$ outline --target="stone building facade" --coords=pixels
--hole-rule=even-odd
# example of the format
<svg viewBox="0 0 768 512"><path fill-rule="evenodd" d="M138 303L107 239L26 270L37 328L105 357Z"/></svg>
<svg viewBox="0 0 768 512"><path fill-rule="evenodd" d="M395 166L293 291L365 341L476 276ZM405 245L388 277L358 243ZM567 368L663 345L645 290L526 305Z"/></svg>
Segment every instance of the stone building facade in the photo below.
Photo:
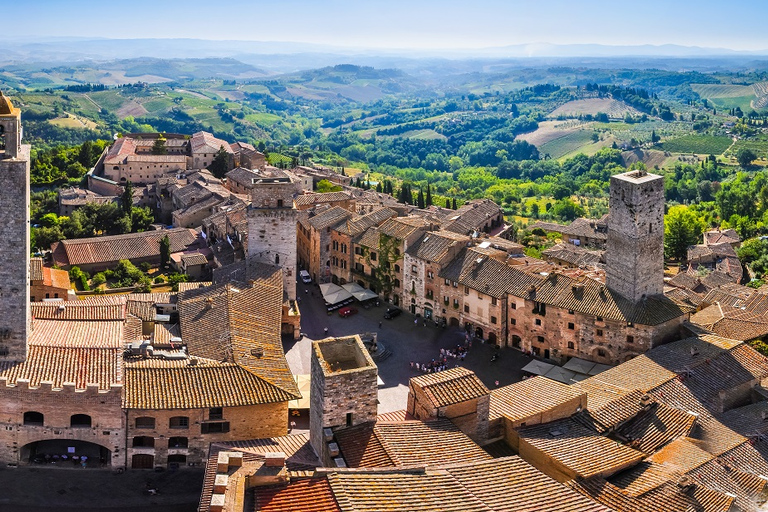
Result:
<svg viewBox="0 0 768 512"><path fill-rule="evenodd" d="M29 277L30 233L30 146L21 144L22 127L20 110L14 107L8 98L0 93L0 237L3 241L3 248L0 252L0 342L0 361L23 361L26 357L26 342L30 329L31 317L29 307L30 298Z"/></svg>
<svg viewBox="0 0 768 512"><path fill-rule="evenodd" d="M205 462L210 443L240 439L260 438L287 434L287 402L236 407L214 407L208 408L152 410L128 409L126 434L127 466L136 469L150 469L158 466L167 467L175 464L179 466L197 466Z"/></svg>
<svg viewBox="0 0 768 512"><path fill-rule="evenodd" d="M462 235L447 231L426 232L406 250L403 262L403 282L405 286L411 293L411 308L414 313L420 313L427 319L433 318L443 320L448 323L449 311L452 307L450 289L443 294L444 281L439 276L444 267L456 258L470 240L470 236ZM450 281L447 286L451 286Z"/></svg>

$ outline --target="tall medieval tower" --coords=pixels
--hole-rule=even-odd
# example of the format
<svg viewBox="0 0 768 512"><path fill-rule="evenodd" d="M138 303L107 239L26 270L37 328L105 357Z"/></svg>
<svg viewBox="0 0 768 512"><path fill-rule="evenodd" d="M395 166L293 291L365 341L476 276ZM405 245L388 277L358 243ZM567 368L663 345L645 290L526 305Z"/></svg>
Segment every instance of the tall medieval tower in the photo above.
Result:
<svg viewBox="0 0 768 512"><path fill-rule="evenodd" d="M31 326L29 272L30 238L30 146L21 144L22 135L20 110L13 107L9 99L0 92L0 239L4 245L0 253L0 361L22 361L26 360L27 339Z"/></svg>
<svg viewBox="0 0 768 512"><path fill-rule="evenodd" d="M637 302L649 296L659 295L663 294L664 248L663 244L664 224L664 189L662 176L650 174L643 170L637 170L611 176L608 229L606 252L606 284L608 288L633 301Z"/></svg>
<svg viewBox="0 0 768 512"><path fill-rule="evenodd" d="M339 456L332 447L333 429L340 427L349 427L375 421L377 417L378 400L377 367L371 358L365 346L358 335L341 338L329 338L312 342L311 358L310 423L310 442L324 466L333 466L333 459Z"/></svg>
<svg viewBox="0 0 768 512"><path fill-rule="evenodd" d="M275 169L262 171L263 177L253 179L251 195L251 205L248 211L248 260L280 266L283 271L284 290L290 300L296 300L297 228L298 212L294 204L294 197L300 192L300 183L295 182L287 173Z"/></svg>

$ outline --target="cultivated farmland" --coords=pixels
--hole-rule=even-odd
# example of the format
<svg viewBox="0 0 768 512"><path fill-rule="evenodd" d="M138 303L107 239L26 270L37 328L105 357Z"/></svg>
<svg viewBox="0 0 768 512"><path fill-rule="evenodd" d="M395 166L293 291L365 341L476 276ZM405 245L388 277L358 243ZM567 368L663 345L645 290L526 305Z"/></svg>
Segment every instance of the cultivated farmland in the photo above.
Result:
<svg viewBox="0 0 768 512"><path fill-rule="evenodd" d="M582 115L595 115L599 113L606 113L610 118L617 119L623 119L627 113L634 115L640 115L641 113L623 102L607 98L593 98L591 99L586 99L570 101L560 106L549 114L549 118L556 118L561 116L570 117L574 117Z"/></svg>
<svg viewBox="0 0 768 512"><path fill-rule="evenodd" d="M732 144L732 139L726 136L694 135L686 135L665 141L660 146L663 150L674 153L691 153L708 155L712 154L717 155L723 154Z"/></svg>

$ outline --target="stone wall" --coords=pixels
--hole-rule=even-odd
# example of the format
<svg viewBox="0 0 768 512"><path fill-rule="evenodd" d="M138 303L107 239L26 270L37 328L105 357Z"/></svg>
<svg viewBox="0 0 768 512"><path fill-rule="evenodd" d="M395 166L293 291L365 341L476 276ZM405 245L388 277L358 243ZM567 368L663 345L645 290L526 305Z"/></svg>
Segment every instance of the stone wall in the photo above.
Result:
<svg viewBox="0 0 768 512"><path fill-rule="evenodd" d="M299 188L295 182L260 183L255 184L251 192L252 205L248 210L248 257L260 262L277 265L283 268L284 289L289 299L296 300L296 294L297 232L297 212L293 204L293 197Z"/></svg>
<svg viewBox="0 0 768 512"><path fill-rule="evenodd" d="M682 316L656 326L633 324L622 321L607 319L584 313L562 309L546 304L544 314L533 312L537 302L512 296L508 299L509 325L509 341L512 346L512 336L519 336L522 341L520 349L564 363L571 357L577 357L596 362L613 365L621 363L658 345L676 339L681 325L686 318Z"/></svg>
<svg viewBox="0 0 768 512"><path fill-rule="evenodd" d="M330 338L313 342L313 349L311 354L310 431L310 442L325 466L331 465L324 436L323 429L328 428L358 425L376 420L378 391L377 378L377 369L358 336L346 338ZM344 361L342 369L333 370L339 361Z"/></svg>
<svg viewBox="0 0 768 512"><path fill-rule="evenodd" d="M641 171L633 171L611 177L606 260L606 285L632 301L639 301L645 296L659 295L663 293L663 272L664 190L663 177Z"/></svg>
<svg viewBox="0 0 768 512"><path fill-rule="evenodd" d="M29 266L30 244L30 218L29 213L30 191L30 162L29 157L30 147L25 145L15 150L16 158L7 158L6 154L0 153L0 239L4 243L0 255L0 324L0 361L23 361L26 357L26 342L30 327L30 287ZM9 127L18 123L2 122L8 136Z"/></svg>

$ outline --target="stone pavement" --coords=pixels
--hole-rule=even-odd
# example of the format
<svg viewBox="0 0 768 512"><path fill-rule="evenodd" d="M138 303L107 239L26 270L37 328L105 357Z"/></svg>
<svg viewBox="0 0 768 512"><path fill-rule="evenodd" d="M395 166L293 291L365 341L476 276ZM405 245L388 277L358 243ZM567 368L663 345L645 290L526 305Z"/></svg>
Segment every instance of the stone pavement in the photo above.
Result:
<svg viewBox="0 0 768 512"><path fill-rule="evenodd" d="M190 468L178 471L165 471L160 473L142 470L127 471L121 474L101 469L57 468L22 466L17 468L0 468L0 486L3 490L0 496L0 512L39 512L55 510L76 510L80 512L194 512L197 508L202 484L203 470ZM153 496L148 495L146 488L148 483L159 492Z"/></svg>
<svg viewBox="0 0 768 512"><path fill-rule="evenodd" d="M378 339L393 355L379 363L379 377L384 383L379 389L379 413L383 413L405 409L407 404L408 382L410 378L422 373L410 368L410 361L425 363L440 357L440 348L452 349L464 342L464 330L454 327L438 328L430 321L425 328L421 318L418 324L414 324L414 317L406 312L391 320L382 319L388 305L382 302L380 306L367 309L353 304L360 312L347 318L339 317L337 311L328 316L318 286L298 284L297 293L301 299L302 331L306 336L295 342L286 342L284 346L289 364L294 374L309 374L311 340L325 337L323 329L328 328L328 336L340 336L370 332L378 332ZM447 359L450 366L457 364L475 371L479 378L491 389L496 387L496 381L501 386L522 380L521 370L532 358L512 348L503 348L498 351L500 356L496 362L490 362L496 348L474 340L464 363L457 359Z"/></svg>

